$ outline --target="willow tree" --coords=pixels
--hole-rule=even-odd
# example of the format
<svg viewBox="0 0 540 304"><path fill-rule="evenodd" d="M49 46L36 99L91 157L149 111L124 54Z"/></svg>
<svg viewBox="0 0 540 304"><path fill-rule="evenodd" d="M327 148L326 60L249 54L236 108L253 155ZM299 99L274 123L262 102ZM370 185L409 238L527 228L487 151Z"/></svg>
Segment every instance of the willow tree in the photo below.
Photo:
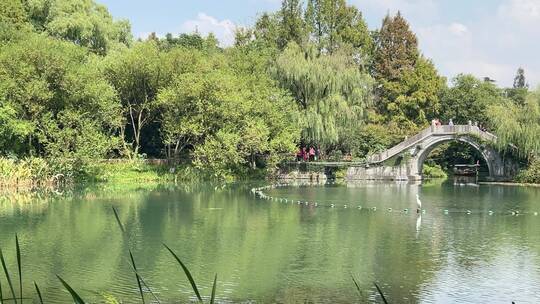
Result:
<svg viewBox="0 0 540 304"><path fill-rule="evenodd" d="M319 56L315 46L311 45L304 51L297 45L292 42L276 60L275 75L283 87L289 90L302 110L302 117L301 121L303 141L318 145L323 149L327 149L339 143L343 133L349 131L363 122L363 113L369 102L373 81L369 75L361 72L354 63L354 58L342 52Z"/></svg>
<svg viewBox="0 0 540 304"><path fill-rule="evenodd" d="M130 25L128 21L124 20L115 21L105 6L99 4L92 0L28 0L23 1L30 20L38 31L43 31L51 36L71 41L75 44L89 48L93 52L103 55L120 44L129 45L132 39Z"/></svg>
<svg viewBox="0 0 540 304"><path fill-rule="evenodd" d="M519 156L529 159L537 158L540 154L540 88L535 91L529 93L523 105L516 104L508 100L504 103L500 103L489 107L488 114L495 132L498 137L497 144L502 148L509 146L514 146Z"/></svg>

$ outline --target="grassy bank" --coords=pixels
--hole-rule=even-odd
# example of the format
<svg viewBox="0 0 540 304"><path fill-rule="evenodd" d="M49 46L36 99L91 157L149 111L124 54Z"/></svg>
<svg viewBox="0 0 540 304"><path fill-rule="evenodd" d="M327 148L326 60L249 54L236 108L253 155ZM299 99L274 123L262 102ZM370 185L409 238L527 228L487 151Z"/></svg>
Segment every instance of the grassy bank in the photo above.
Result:
<svg viewBox="0 0 540 304"><path fill-rule="evenodd" d="M53 188L61 186L75 186L97 184L136 184L147 183L156 184L176 182L214 181L227 182L252 179L263 179L267 177L268 171L264 169L248 170L237 172L232 172L225 177L216 175L210 170L199 169L189 164L169 164L165 161L147 160L127 160L122 159L93 161L89 160L52 160L39 158L17 159L0 158L0 189L30 189Z"/></svg>
<svg viewBox="0 0 540 304"><path fill-rule="evenodd" d="M187 178L196 178L196 172L187 167L175 166L171 171L171 166L150 163L142 160L123 160L111 162L107 161L59 160L49 160L38 158L31 158L19 160L15 159L0 158L0 188L27 188L50 187L62 185L73 185L93 183L123 183L146 182L167 182Z"/></svg>

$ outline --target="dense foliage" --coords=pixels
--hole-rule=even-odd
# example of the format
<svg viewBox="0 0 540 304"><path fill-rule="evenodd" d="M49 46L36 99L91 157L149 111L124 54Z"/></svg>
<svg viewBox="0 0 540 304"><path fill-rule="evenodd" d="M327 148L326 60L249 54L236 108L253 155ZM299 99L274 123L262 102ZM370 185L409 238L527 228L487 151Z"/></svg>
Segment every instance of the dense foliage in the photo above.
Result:
<svg viewBox="0 0 540 304"><path fill-rule="evenodd" d="M8 158L3 167L24 166L38 157L51 167L47 175L60 173L78 176L91 174L95 160L107 158L169 158L218 178L224 178L273 169L281 160L290 159L299 146L315 146L323 157L339 160L346 154L358 159L387 148L425 127L435 118L458 123L477 122L499 134L501 150L512 146L519 156L528 161L537 159L539 145L539 93L530 93L523 69L519 68L512 88L501 89L489 80L481 80L469 75L456 75L449 88L429 59L421 54L416 36L401 13L386 16L378 30L370 31L359 9L343 0L283 0L280 11L262 13L251 28L238 28L234 46L223 48L213 34L204 37L197 33L159 37L154 34L143 40L134 41L127 21L114 19L105 7L91 0L5 0L0 9L0 156ZM451 148L450 153L466 154L467 150ZM436 155L448 163L449 156Z"/></svg>

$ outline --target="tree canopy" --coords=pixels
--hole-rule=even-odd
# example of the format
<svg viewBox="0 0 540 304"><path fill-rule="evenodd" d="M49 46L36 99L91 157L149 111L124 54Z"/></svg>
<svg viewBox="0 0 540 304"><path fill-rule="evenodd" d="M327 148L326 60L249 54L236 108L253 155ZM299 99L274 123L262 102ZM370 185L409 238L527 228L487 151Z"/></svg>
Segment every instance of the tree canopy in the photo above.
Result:
<svg viewBox="0 0 540 304"><path fill-rule="evenodd" d="M70 160L67 165L79 170L92 159L125 157L133 159L143 157L171 158L222 178L262 169L273 170L279 161L292 158L293 151L303 146L319 147L323 156L348 154L358 159L388 147L424 128L433 117L463 123L474 120L500 134L502 143L517 146L524 158L538 153L535 137L538 92L529 92L524 70L519 67L512 88L500 88L491 81L480 80L471 75L457 75L448 86L445 78L439 75L433 62L418 49L418 40L402 13L385 16L379 29L370 31L359 9L343 0L283 0L280 9L274 12L263 12L251 27L237 28L235 46L222 47L214 34L186 33L169 33L162 37L152 32L146 39L133 40L128 21L114 19L105 6L91 0L5 0L0 10L0 155L21 158L30 156Z"/></svg>

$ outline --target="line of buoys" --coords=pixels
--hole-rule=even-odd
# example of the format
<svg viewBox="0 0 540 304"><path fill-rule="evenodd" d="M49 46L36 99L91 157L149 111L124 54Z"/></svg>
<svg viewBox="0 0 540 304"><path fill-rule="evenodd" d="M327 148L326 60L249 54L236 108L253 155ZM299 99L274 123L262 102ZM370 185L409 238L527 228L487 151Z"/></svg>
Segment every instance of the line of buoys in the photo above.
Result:
<svg viewBox="0 0 540 304"><path fill-rule="evenodd" d="M289 203L289 202L294 204L295 200L286 198L278 197L273 197L268 195L264 193L264 190L272 189L292 186L289 184L274 184L261 187L253 188L250 191L257 197L261 199ZM539 213L537 212L528 213L517 210L512 210L504 212L497 212L497 213L492 210L488 210L487 214L491 216L497 214L503 214L516 216L521 215L531 214L537 217ZM301 205L317 207L324 207L337 208L337 205L334 203L327 205L316 202L303 201L297 200L297 205ZM443 215L448 215L451 213L464 213L469 215L473 214L472 210L459 210L451 211L447 209L443 209ZM424 209L418 209L417 212L419 213L426 214L427 211ZM369 207L368 210L373 212L377 211L377 207ZM410 209L406 208L399 212L408 214ZM391 208L387 208L387 212L391 213L396 212ZM342 209L348 209L350 205L344 204ZM360 205L356 207L359 210L363 210L363 207ZM473 212L476 214L481 214L484 212ZM331 185L336 183L334 182L328 182ZM300 185L300 187L305 186L309 186L307 185Z"/></svg>

